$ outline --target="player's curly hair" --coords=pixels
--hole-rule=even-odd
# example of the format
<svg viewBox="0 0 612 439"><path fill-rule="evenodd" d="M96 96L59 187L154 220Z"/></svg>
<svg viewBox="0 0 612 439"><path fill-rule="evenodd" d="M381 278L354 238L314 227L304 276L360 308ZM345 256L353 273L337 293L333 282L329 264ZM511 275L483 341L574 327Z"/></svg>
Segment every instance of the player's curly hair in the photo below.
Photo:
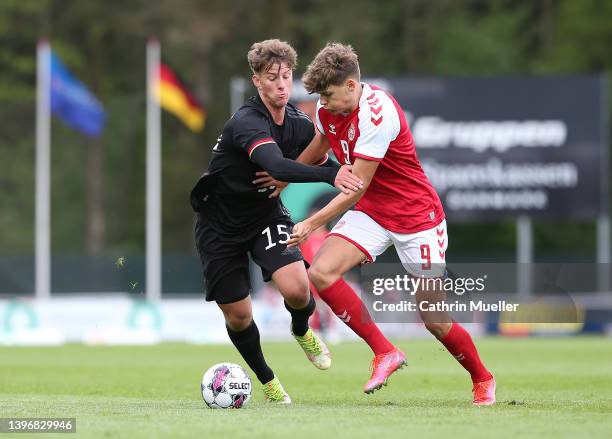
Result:
<svg viewBox="0 0 612 439"><path fill-rule="evenodd" d="M290 69L294 70L297 65L297 54L293 47L287 42L276 39L269 39L263 41L257 42L252 45L247 55L249 65L254 74L258 74L262 73L275 64L285 63Z"/></svg>
<svg viewBox="0 0 612 439"><path fill-rule="evenodd" d="M351 45L347 45L332 42L327 44L316 56L307 68L302 78L303 85L308 93L319 93L323 92L331 85L341 85L344 81L350 77L360 80L360 73L358 57Z"/></svg>

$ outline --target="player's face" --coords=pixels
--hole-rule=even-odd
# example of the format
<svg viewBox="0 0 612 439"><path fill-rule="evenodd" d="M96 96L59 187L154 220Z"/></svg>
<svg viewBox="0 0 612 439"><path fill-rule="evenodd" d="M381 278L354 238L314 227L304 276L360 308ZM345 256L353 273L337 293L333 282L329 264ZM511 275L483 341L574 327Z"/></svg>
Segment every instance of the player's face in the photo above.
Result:
<svg viewBox="0 0 612 439"><path fill-rule="evenodd" d="M356 84L354 80L350 79L341 85L330 85L324 92L320 93L320 101L322 106L333 114L349 113L358 107L359 97L356 93Z"/></svg>
<svg viewBox="0 0 612 439"><path fill-rule="evenodd" d="M263 72L253 76L253 81L258 90L263 101L272 106L278 108L283 108L289 101L292 89L293 78L292 77L292 69L288 67L286 63L276 63L271 65Z"/></svg>

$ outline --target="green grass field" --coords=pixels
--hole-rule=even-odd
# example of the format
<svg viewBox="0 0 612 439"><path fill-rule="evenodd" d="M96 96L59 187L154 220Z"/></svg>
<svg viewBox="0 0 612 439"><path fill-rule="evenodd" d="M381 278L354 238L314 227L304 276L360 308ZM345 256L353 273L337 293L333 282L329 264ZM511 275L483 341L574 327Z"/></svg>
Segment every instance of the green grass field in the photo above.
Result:
<svg viewBox="0 0 612 439"><path fill-rule="evenodd" d="M73 345L57 348L0 348L0 417L76 417L77 433L65 437L130 437L277 438L445 437L454 439L484 437L612 437L612 340L600 338L520 339L486 338L477 341L482 356L496 375L498 386L498 404L493 407L471 407L470 381L464 370L432 339L399 342L409 357L409 367L394 375L389 386L373 395L364 395L360 389L368 377L370 352L362 343L348 343L332 346L334 364L329 371L320 371L311 366L297 346L291 343L266 343L264 347L268 360L294 401L291 407L265 406L258 384L250 405L242 410L211 410L204 405L199 392L200 375L212 364L223 361L244 363L231 346L199 346L168 344L152 347L92 347Z"/></svg>

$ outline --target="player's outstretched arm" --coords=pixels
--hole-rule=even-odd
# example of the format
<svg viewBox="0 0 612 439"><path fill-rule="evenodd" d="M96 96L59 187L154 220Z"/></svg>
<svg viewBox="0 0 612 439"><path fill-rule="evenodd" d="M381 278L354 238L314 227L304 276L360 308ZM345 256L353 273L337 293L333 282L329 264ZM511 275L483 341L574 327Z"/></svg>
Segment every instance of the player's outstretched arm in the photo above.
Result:
<svg viewBox="0 0 612 439"><path fill-rule="evenodd" d="M363 182L363 187L358 191L348 193L350 194L341 193L334 198L323 208L315 214L294 226L291 236L287 243L288 247L295 246L306 240L312 231L317 229L353 206L363 195L366 191L374 175L379 164L379 161L368 160L356 158L353 168L353 174L361 178Z"/></svg>
<svg viewBox="0 0 612 439"><path fill-rule="evenodd" d="M344 191L348 188L353 191L358 191L362 184L362 180L351 173L351 167L345 166L340 168L328 167L319 167L306 165L284 157L278 146L274 143L269 143L260 146L254 150L251 156L251 160L258 164L277 180L291 182L326 182Z"/></svg>
<svg viewBox="0 0 612 439"><path fill-rule="evenodd" d="M315 135L309 144L298 157L296 161L303 164L339 168L339 164L329 158L328 153L330 147L327 138L315 129ZM281 191L289 184L286 182L276 180L265 171L260 171L256 173L256 179L252 182L259 187L263 188L272 186L276 187L275 191L269 195L269 198L274 198L279 196ZM339 189L346 193L348 190L347 186Z"/></svg>

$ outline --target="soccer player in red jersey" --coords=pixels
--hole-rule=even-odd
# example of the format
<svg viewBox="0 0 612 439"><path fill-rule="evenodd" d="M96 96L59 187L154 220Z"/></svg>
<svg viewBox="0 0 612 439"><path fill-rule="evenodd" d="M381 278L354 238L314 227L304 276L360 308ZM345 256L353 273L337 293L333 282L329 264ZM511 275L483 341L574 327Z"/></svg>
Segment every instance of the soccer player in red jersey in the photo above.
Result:
<svg viewBox="0 0 612 439"><path fill-rule="evenodd" d="M445 214L439 197L427 178L418 160L412 135L402 109L390 94L373 86L361 82L358 58L351 46L333 43L323 48L308 67L302 79L307 92L320 94L315 121L318 133L298 160L307 163L316 163L331 148L340 163L353 165L353 173L365 183L361 190L347 194L341 193L316 214L295 225L288 245L298 245L323 224L355 205L354 209L347 211L331 232L309 268L309 277L321 296L342 319L358 319L365 325L370 323L362 317L363 303L342 277L347 271L361 263L372 262L390 246L394 246L403 265L411 275L432 278L445 276L445 255L448 244ZM472 339L465 329L447 313L419 311L425 326L447 349L470 374L473 382L474 405L490 405L495 403L495 380L480 359ZM406 361L403 353L389 345L391 350L374 356L372 377L363 390L369 393L381 387L392 373ZM440 291L416 291L417 303L440 296Z"/></svg>

